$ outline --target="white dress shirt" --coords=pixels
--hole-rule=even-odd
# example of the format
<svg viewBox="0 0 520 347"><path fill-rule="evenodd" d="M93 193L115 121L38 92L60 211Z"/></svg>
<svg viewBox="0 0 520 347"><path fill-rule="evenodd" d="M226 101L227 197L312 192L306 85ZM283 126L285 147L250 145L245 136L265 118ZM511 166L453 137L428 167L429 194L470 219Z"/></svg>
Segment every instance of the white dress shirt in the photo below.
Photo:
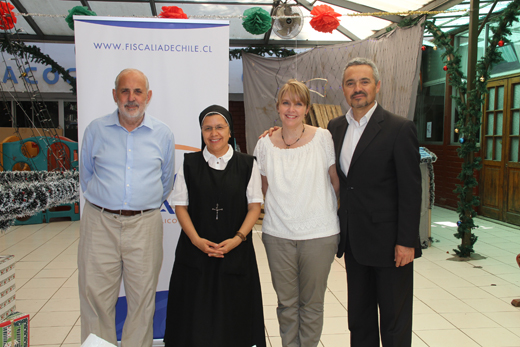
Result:
<svg viewBox="0 0 520 347"><path fill-rule="evenodd" d="M367 125L377 106L377 102L375 102L374 106L357 122L353 117L352 107L345 116L347 121L349 125L346 132L345 137L340 154L340 158L339 158L341 169L347 177L352 158L356 147Z"/></svg>
<svg viewBox="0 0 520 347"><path fill-rule="evenodd" d="M185 206L189 206L189 200L186 182L184 176L184 169L182 166L178 171L176 177L173 191L168 200L170 206L180 205ZM263 194L261 188L261 179L260 172L257 165L256 160L254 160L251 176L247 186L246 195L248 203L263 203ZM203 153L203 157L211 168L218 170L224 170L227 166L227 164L234 154L234 151L230 145L228 145L228 150L224 156L218 158L208 151L207 147L204 148Z"/></svg>

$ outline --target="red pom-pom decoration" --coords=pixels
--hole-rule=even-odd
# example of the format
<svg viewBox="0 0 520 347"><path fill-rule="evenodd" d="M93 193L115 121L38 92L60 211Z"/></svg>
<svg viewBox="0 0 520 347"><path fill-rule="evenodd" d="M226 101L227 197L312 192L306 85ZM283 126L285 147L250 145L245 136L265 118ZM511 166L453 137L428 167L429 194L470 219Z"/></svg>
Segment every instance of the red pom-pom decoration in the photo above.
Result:
<svg viewBox="0 0 520 347"><path fill-rule="evenodd" d="M422 51L425 51L426 50L426 46L423 45L421 48Z"/></svg>
<svg viewBox="0 0 520 347"><path fill-rule="evenodd" d="M162 6L162 11L159 15L159 17L163 18L184 19L188 19L188 16L184 13L182 9L176 6Z"/></svg>
<svg viewBox="0 0 520 347"><path fill-rule="evenodd" d="M11 10L15 9L13 8L15 7L11 4L6 2L0 2L0 29L7 30L12 29L17 21L17 19L15 15Z"/></svg>
<svg viewBox="0 0 520 347"><path fill-rule="evenodd" d="M443 68L444 71L447 71L448 69L449 68L445 65Z"/></svg>
<svg viewBox="0 0 520 347"><path fill-rule="evenodd" d="M498 42L498 46L503 47L504 46L504 42L505 41L501 40Z"/></svg>
<svg viewBox="0 0 520 347"><path fill-rule="evenodd" d="M326 5L319 5L312 8L311 14L313 17L310 22L310 25L317 31L327 33L332 33L332 31L338 27L340 23L337 17L340 17L341 15L335 12L330 6Z"/></svg>

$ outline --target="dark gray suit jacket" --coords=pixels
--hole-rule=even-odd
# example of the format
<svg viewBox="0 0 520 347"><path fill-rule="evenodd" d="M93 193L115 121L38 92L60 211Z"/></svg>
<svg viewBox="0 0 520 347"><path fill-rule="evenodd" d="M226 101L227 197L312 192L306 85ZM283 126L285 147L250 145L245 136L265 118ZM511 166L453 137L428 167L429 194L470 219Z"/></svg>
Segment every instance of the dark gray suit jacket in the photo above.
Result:
<svg viewBox="0 0 520 347"><path fill-rule="evenodd" d="M396 244L408 247L415 247L415 257L419 257L421 253L419 234L419 226L421 203L421 187L420 158L416 127L411 121L388 112L378 105L367 125L355 149L347 177L342 170L339 160L348 124L345 115L329 121L328 128L333 137L336 156L336 165L340 181L340 206L338 212L340 221L341 237L337 256L342 256L348 243L357 262L363 265L384 267L395 266L394 257Z"/></svg>

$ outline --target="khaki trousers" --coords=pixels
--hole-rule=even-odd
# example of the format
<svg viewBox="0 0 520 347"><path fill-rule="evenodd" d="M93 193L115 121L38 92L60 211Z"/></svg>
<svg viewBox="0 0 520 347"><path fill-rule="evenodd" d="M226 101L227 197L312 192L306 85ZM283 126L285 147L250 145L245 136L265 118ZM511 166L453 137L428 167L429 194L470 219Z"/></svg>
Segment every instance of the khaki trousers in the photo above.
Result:
<svg viewBox="0 0 520 347"><path fill-rule="evenodd" d="M115 305L118 298L121 283L123 279L127 299L128 311L123 330L121 345L125 347L140 347L153 346L153 318L155 310L155 295L159 273L163 258L162 253L163 230L162 217L158 209L127 217L104 212L87 201L81 217L78 257L79 288L81 323L81 338L82 344L91 332L111 343L117 345L115 321Z"/></svg>
<svg viewBox="0 0 520 347"><path fill-rule="evenodd" d="M276 237L263 233L262 238L267 254L273 285L278 297L277 314L280 326L280 332L283 347L313 347L318 346L323 326L324 298L332 262L337 251L339 240L339 235L307 240L290 240Z"/></svg>

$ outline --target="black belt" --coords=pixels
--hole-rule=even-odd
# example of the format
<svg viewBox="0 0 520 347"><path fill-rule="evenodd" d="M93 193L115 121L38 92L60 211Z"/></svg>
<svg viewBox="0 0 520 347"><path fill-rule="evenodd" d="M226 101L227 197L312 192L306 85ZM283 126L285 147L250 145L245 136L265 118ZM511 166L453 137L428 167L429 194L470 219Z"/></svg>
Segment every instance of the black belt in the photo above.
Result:
<svg viewBox="0 0 520 347"><path fill-rule="evenodd" d="M113 210L101 207L97 205L93 204L91 204L98 208L109 213L125 216L134 216L138 214L144 213L149 211L152 209L140 210Z"/></svg>

